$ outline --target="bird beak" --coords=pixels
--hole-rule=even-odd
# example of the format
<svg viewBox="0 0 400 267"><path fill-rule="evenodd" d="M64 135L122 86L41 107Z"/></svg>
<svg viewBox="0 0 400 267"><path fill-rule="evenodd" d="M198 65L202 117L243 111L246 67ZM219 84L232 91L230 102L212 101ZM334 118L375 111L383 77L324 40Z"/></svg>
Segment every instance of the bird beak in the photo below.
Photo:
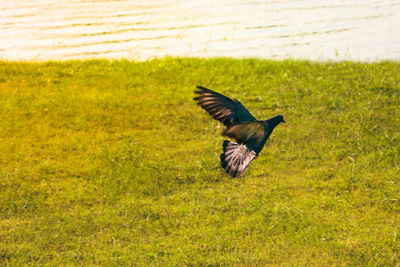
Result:
<svg viewBox="0 0 400 267"><path fill-rule="evenodd" d="M284 123L285 123L285 120L281 121Z"/></svg>

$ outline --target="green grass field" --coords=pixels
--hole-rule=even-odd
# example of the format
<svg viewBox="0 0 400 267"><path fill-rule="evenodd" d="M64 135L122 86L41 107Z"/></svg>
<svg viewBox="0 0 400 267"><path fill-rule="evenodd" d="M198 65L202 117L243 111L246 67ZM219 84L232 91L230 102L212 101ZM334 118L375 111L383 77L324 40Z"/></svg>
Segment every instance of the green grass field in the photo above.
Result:
<svg viewBox="0 0 400 267"><path fill-rule="evenodd" d="M341 265L400 266L400 62L364 63L320 63L304 61L289 61L167 58L145 62L113 61L78 61L31 63L0 62L0 265L20 266L25 265L101 265L105 266L148 265L264 265L268 264L324 266ZM262 152L241 179L231 179L219 166L223 128L192 101L195 85L202 85L238 99L258 118L265 119L282 113L287 123L277 126Z"/></svg>

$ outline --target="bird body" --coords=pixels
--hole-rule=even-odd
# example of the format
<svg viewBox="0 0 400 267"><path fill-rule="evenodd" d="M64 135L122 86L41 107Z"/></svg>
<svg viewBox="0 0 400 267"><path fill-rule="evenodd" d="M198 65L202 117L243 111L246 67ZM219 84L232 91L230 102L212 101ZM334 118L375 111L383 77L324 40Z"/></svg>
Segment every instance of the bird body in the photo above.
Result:
<svg viewBox="0 0 400 267"><path fill-rule="evenodd" d="M196 94L200 95L193 99L215 119L221 121L226 127L222 135L235 139L237 143L226 140L223 143L223 153L220 155L221 165L228 174L233 177L240 177L247 169L252 160L258 157L266 142L273 130L280 122L284 122L283 116L279 115L267 120L257 120L238 100L229 98L216 92L201 86L197 86Z"/></svg>

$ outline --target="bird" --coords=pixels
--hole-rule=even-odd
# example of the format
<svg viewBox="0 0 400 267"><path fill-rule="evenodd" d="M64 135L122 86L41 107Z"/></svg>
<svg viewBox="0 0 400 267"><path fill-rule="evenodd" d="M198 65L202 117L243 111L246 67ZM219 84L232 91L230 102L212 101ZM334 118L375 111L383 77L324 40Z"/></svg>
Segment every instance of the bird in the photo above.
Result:
<svg viewBox="0 0 400 267"><path fill-rule="evenodd" d="M240 177L248 168L250 163L257 158L275 127L282 122L285 123L283 115L278 115L266 120L257 120L238 100L228 98L228 97L202 86L196 86L194 93L198 95L194 99L200 107L210 114L213 119L217 120L223 123L226 127L222 135L235 140L235 142L224 140L222 144L223 152L220 156L220 162L221 166L229 176L236 178Z"/></svg>

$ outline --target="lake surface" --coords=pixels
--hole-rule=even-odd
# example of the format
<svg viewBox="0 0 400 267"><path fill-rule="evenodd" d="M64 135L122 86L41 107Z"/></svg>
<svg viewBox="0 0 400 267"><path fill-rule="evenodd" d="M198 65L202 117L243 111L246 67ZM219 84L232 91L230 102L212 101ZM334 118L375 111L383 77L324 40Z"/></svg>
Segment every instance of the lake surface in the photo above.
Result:
<svg viewBox="0 0 400 267"><path fill-rule="evenodd" d="M175 56L204 57L224 56L241 58L246 57L270 58L274 59L295 58L318 60L345 60L374 61L388 59L400 60L400 0L339 0L333 1L311 0L271 0L267 1L247 0L207 0L203 1L191 0L182 1L166 0L137 1L117 0L112 1L52 0L0 0L0 59L15 60L29 60L105 58L122 58L142 60L168 55Z"/></svg>

